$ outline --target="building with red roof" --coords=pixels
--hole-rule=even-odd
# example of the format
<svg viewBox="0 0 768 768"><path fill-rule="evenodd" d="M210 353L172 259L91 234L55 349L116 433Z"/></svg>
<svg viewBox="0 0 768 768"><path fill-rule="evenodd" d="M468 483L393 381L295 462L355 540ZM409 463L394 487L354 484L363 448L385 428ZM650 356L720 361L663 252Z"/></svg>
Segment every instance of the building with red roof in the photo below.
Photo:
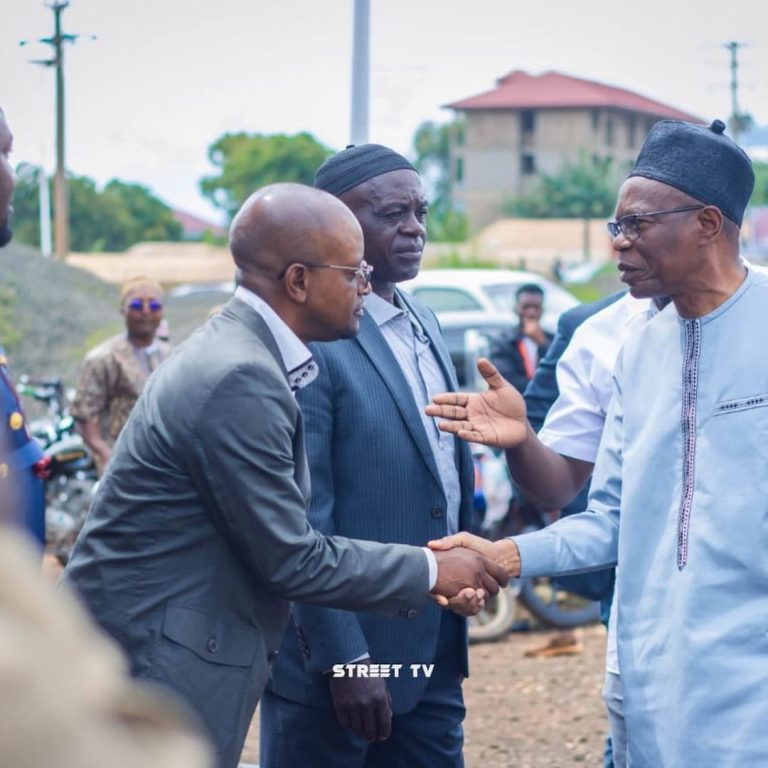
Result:
<svg viewBox="0 0 768 768"><path fill-rule="evenodd" d="M204 239L209 236L215 239L227 238L228 233L227 229L188 212L178 209L173 209L172 213L176 221L180 223L182 227L182 239L188 241L199 241Z"/></svg>
<svg viewBox="0 0 768 768"><path fill-rule="evenodd" d="M552 71L537 76L516 70L498 80L495 89L445 105L457 112L459 119L451 150L452 174L452 204L467 214L471 230L475 231L502 216L506 200L527 194L543 174L556 175L566 163L578 163L584 157L596 163L609 159L619 178L630 168L651 126L660 119L676 119L694 122L704 122L701 118L625 89Z"/></svg>

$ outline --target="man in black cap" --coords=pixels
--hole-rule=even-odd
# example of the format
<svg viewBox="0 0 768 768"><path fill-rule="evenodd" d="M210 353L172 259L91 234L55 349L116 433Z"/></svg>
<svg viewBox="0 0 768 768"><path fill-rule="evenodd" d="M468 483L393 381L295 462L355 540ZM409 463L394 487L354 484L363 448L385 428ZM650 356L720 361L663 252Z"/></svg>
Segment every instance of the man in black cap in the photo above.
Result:
<svg viewBox="0 0 768 768"><path fill-rule="evenodd" d="M304 417L312 486L309 520L322 532L362 536L376 540L419 543L467 528L472 506L473 471L468 446L440 431L422 411L435 393L458 386L434 314L399 290L397 284L417 275L425 242L427 203L419 175L406 158L385 147L373 144L349 148L328 160L316 173L316 186L338 196L353 212L363 228L366 261L373 267L372 282L357 338L312 347L320 372L315 383L297 395ZM462 618L430 608L404 623L350 612L294 606L295 631L287 631L262 707L260 763L267 768L293 768L300 766L423 768L462 766L464 702L460 682L467 673L466 626Z"/></svg>
<svg viewBox="0 0 768 768"><path fill-rule="evenodd" d="M461 534L435 546L470 546L507 563L508 574L528 576L586 571L618 563L618 647L623 691L629 766L768 766L768 738L765 726L765 692L768 687L768 559L765 555L768 518L768 357L760 347L761 331L768 321L768 275L745 266L739 255L739 228L755 181L749 158L723 133L725 125L717 120L709 127L665 120L654 127L619 195L615 220L608 224L622 277L635 298L669 297L672 303L625 342L614 373L614 389L595 469L587 512L563 519L544 531L495 543ZM482 395L441 397L430 413L456 419L443 427L466 438L505 447L510 461L545 467L541 483L550 482L556 471L552 454L531 436L519 399L502 378L486 367L490 390Z"/></svg>

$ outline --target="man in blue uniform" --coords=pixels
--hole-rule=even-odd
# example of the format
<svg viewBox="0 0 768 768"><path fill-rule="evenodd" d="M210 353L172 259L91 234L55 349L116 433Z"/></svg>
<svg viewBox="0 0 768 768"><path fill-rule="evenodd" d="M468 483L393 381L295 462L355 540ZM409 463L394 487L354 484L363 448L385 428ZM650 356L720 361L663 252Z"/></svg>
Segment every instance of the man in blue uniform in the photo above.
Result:
<svg viewBox="0 0 768 768"><path fill-rule="evenodd" d="M0 340L0 448L0 484L5 485L3 499L10 496L13 500L13 510L2 510L12 518L26 526L40 543L44 545L44 500L41 474L44 467L42 450L28 432L26 420L8 370L8 362ZM0 247L7 245L11 239L10 217L11 211L10 203L14 185L14 176L9 159L13 139L3 112L0 108Z"/></svg>

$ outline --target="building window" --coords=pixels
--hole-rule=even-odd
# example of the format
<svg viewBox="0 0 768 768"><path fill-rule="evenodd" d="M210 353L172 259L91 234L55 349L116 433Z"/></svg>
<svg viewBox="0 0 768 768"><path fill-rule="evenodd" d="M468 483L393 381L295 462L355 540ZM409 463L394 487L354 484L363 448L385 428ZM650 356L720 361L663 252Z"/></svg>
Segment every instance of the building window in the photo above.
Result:
<svg viewBox="0 0 768 768"><path fill-rule="evenodd" d="M462 183L464 179L464 159L460 157L456 158L455 175L455 179L457 183Z"/></svg>
<svg viewBox="0 0 768 768"><path fill-rule="evenodd" d="M592 125L593 133L597 133L599 125L599 114L598 110L592 110L591 115L592 121Z"/></svg>
<svg viewBox="0 0 768 768"><path fill-rule="evenodd" d="M631 149L635 147L636 141L636 130L637 126L635 116L628 117L627 134L627 147Z"/></svg>
<svg viewBox="0 0 768 768"><path fill-rule="evenodd" d="M458 146L463 146L465 142L465 127L463 122L457 122L455 128L455 141Z"/></svg>
<svg viewBox="0 0 768 768"><path fill-rule="evenodd" d="M607 146L613 146L614 140L614 125L612 117L607 116L605 122L605 142Z"/></svg>
<svg viewBox="0 0 768 768"><path fill-rule="evenodd" d="M526 109L521 111L521 129L524 134L530 134L534 132L535 128L535 110Z"/></svg>
<svg viewBox="0 0 768 768"><path fill-rule="evenodd" d="M536 168L535 157L531 154L523 154L521 157L521 171L522 175L531 175L536 173Z"/></svg>

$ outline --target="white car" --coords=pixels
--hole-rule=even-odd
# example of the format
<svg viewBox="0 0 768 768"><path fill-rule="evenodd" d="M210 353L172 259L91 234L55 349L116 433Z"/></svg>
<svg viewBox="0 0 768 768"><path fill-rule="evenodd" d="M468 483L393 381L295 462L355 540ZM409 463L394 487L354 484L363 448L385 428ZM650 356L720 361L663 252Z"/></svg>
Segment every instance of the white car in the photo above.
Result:
<svg viewBox="0 0 768 768"><path fill-rule="evenodd" d="M550 280L536 273L518 270L492 269L423 269L416 278L402 283L398 286L413 295L433 310L439 318L445 313L467 313L467 321L473 312L479 321L490 313L496 316L500 314L510 316L515 323L516 290L523 284L534 283L544 290L544 313L541 326L551 333L555 333L558 317L565 311L580 303L574 296Z"/></svg>

